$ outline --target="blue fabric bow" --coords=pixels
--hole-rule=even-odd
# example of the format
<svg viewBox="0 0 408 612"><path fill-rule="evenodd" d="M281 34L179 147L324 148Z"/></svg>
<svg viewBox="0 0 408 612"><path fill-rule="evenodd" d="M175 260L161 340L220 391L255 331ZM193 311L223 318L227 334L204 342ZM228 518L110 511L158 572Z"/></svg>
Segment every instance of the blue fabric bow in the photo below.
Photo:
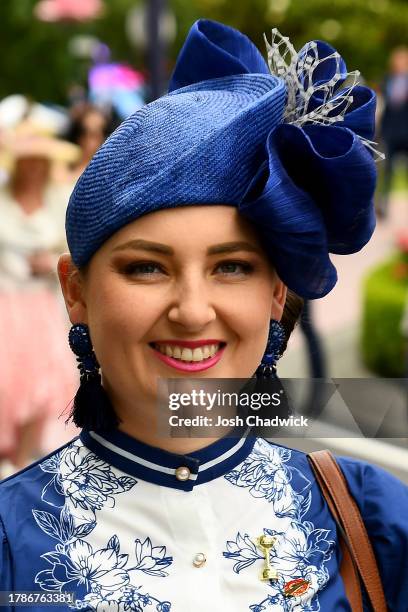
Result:
<svg viewBox="0 0 408 612"><path fill-rule="evenodd" d="M376 96L370 88L356 85L353 90L353 101L346 111L344 120L328 125L306 123L301 127L288 123L281 123L272 129L266 139L263 159L238 205L239 211L256 226L261 240L282 280L299 295L311 299L325 296L337 282L337 273L328 253L349 254L358 251L368 242L375 228L373 197L376 183L376 170L373 156L359 137L371 139L374 135ZM254 44L245 36L233 28L208 20L200 20L193 25L178 58L169 86L169 92L205 80L252 73L270 74L267 64ZM320 64L313 74L313 85L328 83L332 78L336 69L340 68L341 77L333 95L333 101L342 94L347 71L344 60L337 66L335 60L330 58ZM316 41L319 58L330 56L335 50L327 43ZM316 109L323 101L322 91L317 91L309 101L307 112ZM310 51L306 44L299 53L299 58ZM301 76L306 84L310 76L306 71Z"/></svg>

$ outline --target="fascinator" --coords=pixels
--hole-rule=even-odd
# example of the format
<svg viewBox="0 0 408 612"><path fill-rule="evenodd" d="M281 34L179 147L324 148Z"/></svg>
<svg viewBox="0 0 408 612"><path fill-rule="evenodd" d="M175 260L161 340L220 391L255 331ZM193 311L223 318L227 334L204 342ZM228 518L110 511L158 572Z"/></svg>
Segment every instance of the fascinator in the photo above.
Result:
<svg viewBox="0 0 408 612"><path fill-rule="evenodd" d="M271 42L267 42L268 64L250 39L234 29L210 20L199 20L193 25L181 50L171 79L168 94L145 106L125 121L103 145L77 183L68 205L66 225L68 242L74 262L79 267L87 263L98 248L119 228L149 212L177 206L222 204L235 206L255 227L266 252L284 283L303 298L319 298L328 293L336 283L337 274L328 254L349 254L360 250L371 237L375 224L373 197L376 179L375 158L378 154L371 139L374 132L375 95L373 91L357 84L357 73L349 73L341 56L329 45L321 41L310 41L297 53L288 39L273 30Z"/></svg>

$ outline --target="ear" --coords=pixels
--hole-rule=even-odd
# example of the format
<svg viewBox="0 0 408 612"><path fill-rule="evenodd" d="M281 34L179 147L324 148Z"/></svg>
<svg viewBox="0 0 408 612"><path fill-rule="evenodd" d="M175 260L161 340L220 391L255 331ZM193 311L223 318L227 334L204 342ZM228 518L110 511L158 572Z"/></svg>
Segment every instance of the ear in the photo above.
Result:
<svg viewBox="0 0 408 612"><path fill-rule="evenodd" d="M86 303L84 297L84 282L80 272L74 264L70 255L66 253L60 256L57 269L60 283L65 302L66 307L71 323L88 323L87 318L87 312Z"/></svg>
<svg viewBox="0 0 408 612"><path fill-rule="evenodd" d="M273 294L272 301L271 314L271 318L279 321L281 320L286 300L287 292L287 286L281 280L275 272L275 281Z"/></svg>

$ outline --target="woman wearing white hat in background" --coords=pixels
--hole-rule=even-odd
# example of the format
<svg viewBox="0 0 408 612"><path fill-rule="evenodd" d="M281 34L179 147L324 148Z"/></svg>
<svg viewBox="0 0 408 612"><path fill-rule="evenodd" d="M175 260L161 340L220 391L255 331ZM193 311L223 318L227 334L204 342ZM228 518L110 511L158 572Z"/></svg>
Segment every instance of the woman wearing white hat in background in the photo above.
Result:
<svg viewBox="0 0 408 612"><path fill-rule="evenodd" d="M31 112L27 104L26 116L11 127L3 128L0 133L0 156L10 176L0 191L0 458L3 474L23 467L39 454L45 452L58 440L62 443L74 430L64 433L63 421L57 422L58 417L70 401L75 388L76 376L72 360L62 340L66 325L60 299L57 295L55 267L58 255L65 250L64 221L69 191L65 185L51 181L52 166L56 163L66 164L77 159L80 151L75 146L57 139L51 133L54 126L44 123L45 110L39 118L39 106L35 105L36 112ZM24 100L14 96L8 102L15 110ZM45 427L49 431L44 439Z"/></svg>

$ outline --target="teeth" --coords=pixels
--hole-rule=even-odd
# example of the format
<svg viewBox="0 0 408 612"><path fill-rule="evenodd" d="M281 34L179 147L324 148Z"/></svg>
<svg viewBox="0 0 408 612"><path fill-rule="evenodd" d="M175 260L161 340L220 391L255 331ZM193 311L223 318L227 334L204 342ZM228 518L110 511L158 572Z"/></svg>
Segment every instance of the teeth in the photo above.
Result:
<svg viewBox="0 0 408 612"><path fill-rule="evenodd" d="M215 355L219 348L219 344L214 344L212 345L206 345L192 349L184 347L165 345L156 345L156 347L162 354L188 362L199 362Z"/></svg>
<svg viewBox="0 0 408 612"><path fill-rule="evenodd" d="M201 361L203 358L203 350L202 352L201 348L195 348L192 352L192 361Z"/></svg>
<svg viewBox="0 0 408 612"><path fill-rule="evenodd" d="M188 348L183 348L182 352L181 353L181 360L186 361L192 361L193 355L192 350Z"/></svg>

